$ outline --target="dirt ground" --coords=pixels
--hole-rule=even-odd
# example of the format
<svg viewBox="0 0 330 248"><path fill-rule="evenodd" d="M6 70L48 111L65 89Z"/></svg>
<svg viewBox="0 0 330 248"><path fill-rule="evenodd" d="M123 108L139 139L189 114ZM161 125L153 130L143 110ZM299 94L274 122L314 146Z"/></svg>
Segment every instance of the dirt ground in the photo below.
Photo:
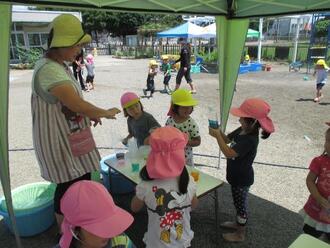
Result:
<svg viewBox="0 0 330 248"><path fill-rule="evenodd" d="M288 65L272 64L272 70L268 72L261 72L239 75L232 106L237 106L247 97L262 97L272 106L271 117L275 123L276 132L267 139L260 142L257 156L255 160L255 182L250 191L250 222L247 242L235 246L236 247L287 247L301 232L302 221L297 213L303 206L308 196L308 191L305 185L307 169L312 158L322 153L326 126L324 122L329 121L330 85L324 87L324 97L320 103L314 103L315 87L315 78L309 74L308 80L304 80L305 72L288 72ZM12 189L24 184L42 180L33 150L31 130L30 87L32 71L10 71L9 136L11 184ZM142 89L145 85L148 60L130 60L116 59L106 56L100 56L95 58L96 64L95 90L84 94L86 99L98 106L106 108L120 106L120 95L129 90L142 94ZM195 96L199 102L192 115L199 125L202 139L202 145L194 149L195 161L213 167L218 167L218 147L215 140L209 136L207 118L210 107L219 109L218 74L201 73L192 75L198 92ZM102 157L124 147L119 142L127 134L126 119L120 114L117 120L104 120L103 125L95 128L94 135ZM153 98L142 98L144 109L154 115L160 123L164 125L171 96L156 91ZM227 185L220 190L220 219L231 218L233 214L233 207L230 197L230 189ZM56 230L51 230L35 237L22 239L26 247L50 247L55 243L51 237ZM14 247L14 237L0 224L0 248ZM213 244L207 245L208 234L199 234L200 229L196 229L193 247L218 247ZM225 159L220 159L220 169L203 167L204 171L225 180ZM237 118L230 116L226 131L230 131L239 126ZM207 203L202 203L196 215L212 218L203 208L208 209ZM162 90L162 76L158 75L155 80L157 90ZM234 247L234 246L221 240L221 247ZM173 74L171 82L174 88L175 77ZM184 81L181 87L189 87Z"/></svg>

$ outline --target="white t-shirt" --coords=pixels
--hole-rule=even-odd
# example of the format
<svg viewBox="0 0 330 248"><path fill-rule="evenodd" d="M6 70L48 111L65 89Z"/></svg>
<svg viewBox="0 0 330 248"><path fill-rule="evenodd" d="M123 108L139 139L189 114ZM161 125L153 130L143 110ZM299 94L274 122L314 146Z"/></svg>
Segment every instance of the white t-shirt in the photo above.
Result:
<svg viewBox="0 0 330 248"><path fill-rule="evenodd" d="M320 83L325 84L327 80L327 76L328 72L326 69L317 69L316 77L317 75L316 83L318 84Z"/></svg>
<svg viewBox="0 0 330 248"><path fill-rule="evenodd" d="M144 241L147 248L156 248L174 247L183 248L191 246L190 242L193 239L194 233L191 229L190 224L190 220L191 202L196 193L196 185L192 177L190 177L186 194L179 194L178 183L179 177L174 178L159 180L143 181L136 186L136 197L144 202L148 210L148 229L144 236Z"/></svg>
<svg viewBox="0 0 330 248"><path fill-rule="evenodd" d="M199 128L195 120L190 117L185 121L181 123L176 123L173 117L169 117L167 120L165 125L168 126L172 126L187 134L190 141L193 138L200 137ZM192 147L187 145L185 148L185 152L186 164L192 166L194 165L193 158L193 151Z"/></svg>

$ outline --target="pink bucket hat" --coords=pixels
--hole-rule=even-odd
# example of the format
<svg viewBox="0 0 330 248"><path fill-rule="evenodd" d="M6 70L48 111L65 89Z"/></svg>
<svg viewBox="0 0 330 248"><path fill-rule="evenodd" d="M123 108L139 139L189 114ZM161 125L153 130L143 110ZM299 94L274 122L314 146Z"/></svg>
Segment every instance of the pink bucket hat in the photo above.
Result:
<svg viewBox="0 0 330 248"><path fill-rule="evenodd" d="M240 106L239 108L231 108L230 113L235 116L242 117L252 118L258 120L263 130L269 133L273 133L275 131L274 126L272 121L268 116L269 113L271 109L268 103L263 100L264 99L256 98L249 98L251 99L246 99Z"/></svg>
<svg viewBox="0 0 330 248"><path fill-rule="evenodd" d="M91 181L82 180L75 183L71 186L69 188L61 199L61 210L64 216L64 220L61 227L63 234L60 241L61 248L69 248L72 240L72 230L76 227L80 227L93 234L102 238L110 238L122 233L124 231L130 226L133 221L133 217L126 211L116 206L110 194L102 184Z"/></svg>
<svg viewBox="0 0 330 248"><path fill-rule="evenodd" d="M124 108L124 109L129 107L133 105L138 102L139 102L140 99L137 94L136 94L132 92L127 92L125 93L121 96L121 100L120 98L122 108Z"/></svg>
<svg viewBox="0 0 330 248"><path fill-rule="evenodd" d="M94 58L92 54L88 54L86 57L87 62L89 62L93 63L94 62Z"/></svg>
<svg viewBox="0 0 330 248"><path fill-rule="evenodd" d="M184 149L188 141L188 136L176 128L169 126L161 127L152 132L150 136L149 141L151 148L146 164L146 169L150 178L155 179L161 179L177 177L181 174L183 169L185 165L185 154Z"/></svg>

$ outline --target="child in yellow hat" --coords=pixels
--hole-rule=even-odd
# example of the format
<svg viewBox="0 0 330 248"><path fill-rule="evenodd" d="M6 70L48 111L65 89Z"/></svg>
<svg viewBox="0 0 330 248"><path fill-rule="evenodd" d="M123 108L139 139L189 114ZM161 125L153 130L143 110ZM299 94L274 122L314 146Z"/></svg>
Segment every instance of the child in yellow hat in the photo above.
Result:
<svg viewBox="0 0 330 248"><path fill-rule="evenodd" d="M320 100L323 96L322 92L321 91L327 80L327 76L329 68L326 63L324 59L319 59L316 63L314 73L313 75L315 76L316 74L316 97L314 98L314 102L320 102Z"/></svg>
<svg viewBox="0 0 330 248"><path fill-rule="evenodd" d="M155 91L154 84L154 77L157 75L158 71L158 64L156 60L150 60L149 65L148 71L147 84L147 88L143 90L144 95L147 96L147 92L150 91L150 94L148 98L153 97L154 89Z"/></svg>
<svg viewBox="0 0 330 248"><path fill-rule="evenodd" d="M169 94L173 93L169 85L169 82L171 78L171 66L169 62L169 57L167 55L163 55L162 58L163 62L161 67L163 72L164 72L164 78L163 80L164 88L163 92Z"/></svg>
<svg viewBox="0 0 330 248"><path fill-rule="evenodd" d="M198 101L194 99L189 91L185 89L178 89L172 93L171 100L171 107L169 113L168 112L169 117L167 120L165 125L173 126L177 128L184 133L188 134L188 142L185 148L185 152L186 164L192 166L194 165L193 160L193 147L199 146L201 142L201 139L198 126L194 119L190 116L193 111L193 107L197 105Z"/></svg>

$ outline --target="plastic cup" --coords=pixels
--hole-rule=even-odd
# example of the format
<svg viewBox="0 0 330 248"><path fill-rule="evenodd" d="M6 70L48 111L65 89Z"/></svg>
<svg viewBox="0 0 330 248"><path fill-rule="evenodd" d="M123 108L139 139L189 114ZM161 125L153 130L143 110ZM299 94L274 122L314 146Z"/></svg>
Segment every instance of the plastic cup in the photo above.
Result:
<svg viewBox="0 0 330 248"><path fill-rule="evenodd" d="M192 170L191 175L194 179L195 182L198 182L199 180L199 172L197 171L193 171Z"/></svg>
<svg viewBox="0 0 330 248"><path fill-rule="evenodd" d="M219 128L219 124L217 120L210 120L209 118L208 123L209 121L209 127L213 128L214 129L218 129Z"/></svg>
<svg viewBox="0 0 330 248"><path fill-rule="evenodd" d="M139 172L139 166L140 168L139 163L133 163L131 164L132 170L132 172Z"/></svg>

